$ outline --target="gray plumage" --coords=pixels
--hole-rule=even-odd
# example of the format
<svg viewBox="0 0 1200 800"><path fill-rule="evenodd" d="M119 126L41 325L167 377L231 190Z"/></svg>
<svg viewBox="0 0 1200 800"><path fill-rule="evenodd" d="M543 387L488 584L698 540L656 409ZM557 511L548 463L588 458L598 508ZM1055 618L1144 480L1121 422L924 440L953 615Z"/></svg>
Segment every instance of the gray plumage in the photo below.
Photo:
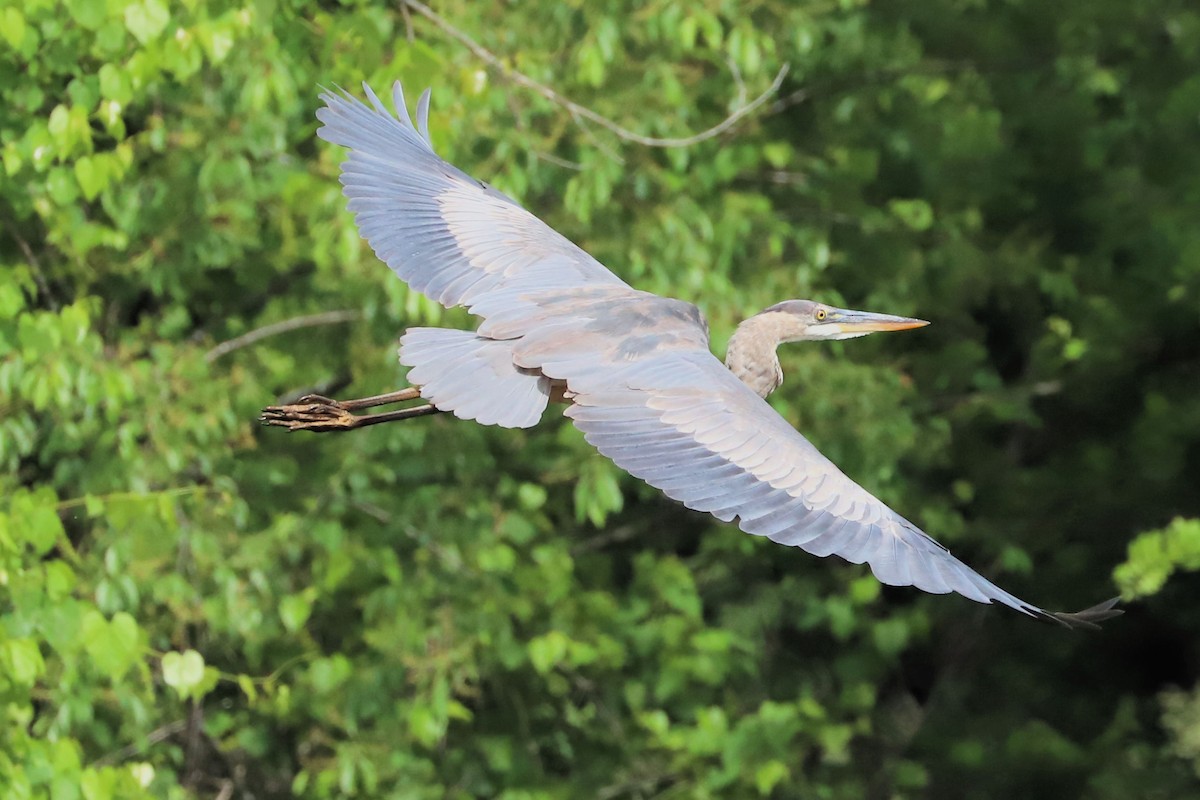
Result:
<svg viewBox="0 0 1200 800"><path fill-rule="evenodd" d="M514 367L511 343L479 336L471 332L436 328L413 328L406 331L400 342L400 363L410 367L409 380L421 389L421 396L441 410L451 412L460 419L473 420L481 424L517 428L531 427L539 421L547 407L551 394L551 381L539 373Z"/></svg>
<svg viewBox="0 0 1200 800"><path fill-rule="evenodd" d="M973 571L942 546L847 477L763 400L784 379L774 350L779 343L807 339L839 339L924 325L920 320L833 308L805 300L781 302L744 322L731 340L726 367L710 353L706 321L694 305L638 291L501 193L438 158L428 137L429 91L421 95L414 127L399 82L393 87L394 117L366 85L370 107L346 93L324 93L319 137L350 149L340 177L359 230L378 256L409 286L446 306L465 306L482 320L477 333L414 328L403 336L400 361L412 367L409 378L435 407L484 423L526 428L536 422L554 391L571 401L565 413L595 447L622 468L689 507L738 524L744 531L821 556L837 555L853 563L865 563L885 585L911 585L932 593L956 592L981 603L997 602L1031 616L1084 625L1112 615L1110 603L1076 616L1053 614L1019 599Z"/></svg>

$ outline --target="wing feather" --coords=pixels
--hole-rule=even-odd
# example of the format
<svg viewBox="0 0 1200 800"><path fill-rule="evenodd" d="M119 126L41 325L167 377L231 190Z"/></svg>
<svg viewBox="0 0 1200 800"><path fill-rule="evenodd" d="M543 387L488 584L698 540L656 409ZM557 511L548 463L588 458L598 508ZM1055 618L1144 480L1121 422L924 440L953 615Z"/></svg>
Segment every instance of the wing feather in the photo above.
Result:
<svg viewBox="0 0 1200 800"><path fill-rule="evenodd" d="M600 263L497 190L477 181L438 157L432 146L428 130L429 92L423 93L418 103L415 126L406 106L401 83L394 83L392 94L396 114L390 113L369 86L363 85L369 105L345 92L325 92L320 95L326 106L316 113L322 124L317 136L352 151L343 164L341 182L361 235L369 242L378 257L414 289L447 306L484 304L495 291L542 290L551 285L561 287L604 286L630 288Z"/></svg>
<svg viewBox="0 0 1200 800"><path fill-rule="evenodd" d="M576 362L562 360L542 365L550 376L565 380L576 401L566 412L590 443L621 467L689 507L727 519L737 518L744 531L821 556L838 555L854 563L866 563L881 582L890 585L911 585L933 593L955 592L982 603L1000 603L1031 616L1055 619L1053 615L1021 600L979 575L950 552L847 477L761 399L707 352L686 350L650 355L640 363L622 363L600 353Z"/></svg>

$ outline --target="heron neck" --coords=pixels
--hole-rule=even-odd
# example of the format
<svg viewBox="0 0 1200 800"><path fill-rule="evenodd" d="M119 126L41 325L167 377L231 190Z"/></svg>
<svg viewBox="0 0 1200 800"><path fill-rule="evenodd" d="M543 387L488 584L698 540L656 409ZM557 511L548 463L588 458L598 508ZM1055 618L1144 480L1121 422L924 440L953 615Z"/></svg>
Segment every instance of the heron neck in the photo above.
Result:
<svg viewBox="0 0 1200 800"><path fill-rule="evenodd" d="M766 397L783 383L783 373L775 350L780 343L798 338L802 333L793 315L779 312L765 312L746 319L738 327L728 343L725 365L741 380L761 397Z"/></svg>

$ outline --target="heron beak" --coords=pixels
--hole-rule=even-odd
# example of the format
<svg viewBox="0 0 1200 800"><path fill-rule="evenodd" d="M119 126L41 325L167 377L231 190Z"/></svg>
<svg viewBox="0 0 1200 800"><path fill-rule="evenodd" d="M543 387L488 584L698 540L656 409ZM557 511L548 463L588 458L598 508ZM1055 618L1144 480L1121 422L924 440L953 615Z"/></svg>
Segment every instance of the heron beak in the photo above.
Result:
<svg viewBox="0 0 1200 800"><path fill-rule="evenodd" d="M884 314L843 309L832 312L829 323L843 333L852 334L862 334L874 332L906 330L925 326L930 323L924 320Z"/></svg>

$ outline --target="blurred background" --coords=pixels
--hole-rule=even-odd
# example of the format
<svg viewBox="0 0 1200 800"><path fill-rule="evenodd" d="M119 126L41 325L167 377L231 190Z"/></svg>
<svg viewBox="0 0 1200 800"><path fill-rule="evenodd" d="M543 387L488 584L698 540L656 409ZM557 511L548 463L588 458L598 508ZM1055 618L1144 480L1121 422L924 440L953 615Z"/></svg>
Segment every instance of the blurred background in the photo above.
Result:
<svg viewBox="0 0 1200 800"><path fill-rule="evenodd" d="M5 0L0 6L0 792L5 798L228 797L561 798L1184 798L1200 796L1200 578L1200 10L1192 0L802 0L437 3L109 0ZM1071 633L963 599L881 588L865 569L755 539L672 503L602 460L555 411L533 431L496 430L441 417L321 437L258 427L259 408L306 391L357 397L402 386L395 341L407 325L470 326L471 319L410 294L359 240L336 182L342 152L315 139L318 85L386 87L433 88L432 136L442 156L511 194L636 286L697 303L709 317L718 354L739 318L795 296L934 320L921 332L782 348L787 383L771 402L849 474L1007 589L1046 608L1076 610L1121 592L1129 612L1097 633ZM672 142L709 129L768 90L785 64L783 83L737 125L692 142ZM528 83L533 80L626 131L616 132Z"/></svg>

